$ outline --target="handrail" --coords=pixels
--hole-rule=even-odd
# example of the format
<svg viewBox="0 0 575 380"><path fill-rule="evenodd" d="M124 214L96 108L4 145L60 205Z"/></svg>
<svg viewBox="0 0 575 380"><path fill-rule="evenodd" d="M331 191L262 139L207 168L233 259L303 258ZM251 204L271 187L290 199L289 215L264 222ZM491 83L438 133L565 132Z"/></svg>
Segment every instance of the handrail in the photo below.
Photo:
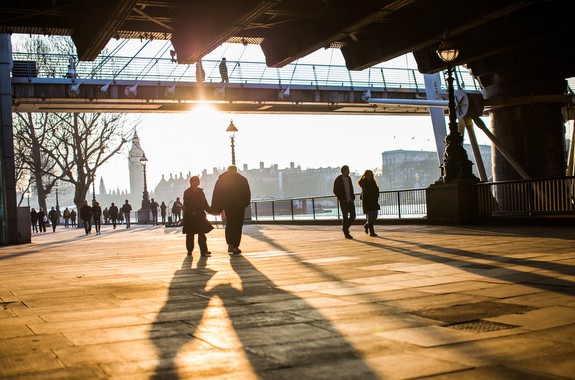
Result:
<svg viewBox="0 0 575 380"><path fill-rule="evenodd" d="M235 69L229 70L229 79L230 83L253 84L281 84L281 78L291 78L288 85L306 85L313 84L318 87L322 84L326 86L342 86L352 88L390 88L413 89L417 91L425 91L420 85L424 83L423 75L416 69L375 66L361 71L351 71L341 65L291 63L275 71L269 69L264 62L244 61L230 61L227 66ZM196 82L195 70L190 70L190 65L173 63L170 58L155 58L101 55L91 62L82 61L77 64L75 72L79 79L126 80L173 82ZM13 52L13 61L35 62L37 66L37 76L44 78L66 78L70 56L63 54L45 54L18 52ZM206 73L205 82L220 83L218 66L220 62L216 60L203 60L202 64ZM458 67L459 75L462 79L464 88L480 90L480 86L467 70ZM145 70L153 60L155 70ZM447 89L444 79L442 80L442 88Z"/></svg>
<svg viewBox="0 0 575 380"><path fill-rule="evenodd" d="M476 185L477 215L481 217L490 216L517 214L532 216L550 214L575 214L575 176L568 177L506 181L482 183Z"/></svg>
<svg viewBox="0 0 575 380"><path fill-rule="evenodd" d="M271 220L275 221L296 220L341 220L337 198L333 196L311 196L309 197L298 197L252 201L250 209L252 220L261 221ZM426 189L416 189L384 191L380 192L379 200L380 208L378 216L382 218L423 218L427 215L426 194ZM360 219L363 213L360 201L355 202L356 212ZM356 193L356 200L361 196Z"/></svg>

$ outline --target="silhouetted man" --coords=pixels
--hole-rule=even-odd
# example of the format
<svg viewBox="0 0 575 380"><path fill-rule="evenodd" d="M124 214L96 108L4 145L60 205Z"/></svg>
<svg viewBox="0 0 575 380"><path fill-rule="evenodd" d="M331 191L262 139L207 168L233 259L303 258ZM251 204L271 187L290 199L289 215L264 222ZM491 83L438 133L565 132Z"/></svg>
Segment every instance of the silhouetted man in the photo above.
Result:
<svg viewBox="0 0 575 380"><path fill-rule="evenodd" d="M212 211L217 214L224 210L227 220L225 231L225 235L229 253L236 254L241 253L239 247L241 240L245 211L250 204L251 198L251 192L247 179L238 173L236 166L233 165L228 167L227 171L220 175L215 185L212 200Z"/></svg>
<svg viewBox="0 0 575 380"><path fill-rule="evenodd" d="M128 198L127 200L126 198L125 203L122 207L122 211L124 215L124 217L126 221L126 228L131 228L130 221L130 214L132 210L132 206L129 203Z"/></svg>
<svg viewBox="0 0 575 380"><path fill-rule="evenodd" d="M227 65L226 64L226 59L224 56L221 61L219 65L219 70L221 78L221 82L223 83L227 83L229 82Z"/></svg>
<svg viewBox="0 0 575 380"><path fill-rule="evenodd" d="M356 218L356 214L354 202L355 196L352 182L349 176L349 166L345 165L341 169L341 174L334 181L333 191L337 198L341 209L343 220L343 228L342 228L345 238L349 239L353 239L349 232L349 228L355 219Z"/></svg>

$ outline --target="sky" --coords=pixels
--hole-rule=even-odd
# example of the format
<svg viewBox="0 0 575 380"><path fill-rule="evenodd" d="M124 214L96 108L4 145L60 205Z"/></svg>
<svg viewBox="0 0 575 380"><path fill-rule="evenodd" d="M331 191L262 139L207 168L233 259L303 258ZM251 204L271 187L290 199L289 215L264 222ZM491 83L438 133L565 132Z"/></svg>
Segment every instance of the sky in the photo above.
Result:
<svg viewBox="0 0 575 380"><path fill-rule="evenodd" d="M334 115L280 115L219 113L206 108L186 113L170 114L143 114L139 116L141 123L137 130L141 145L148 159L147 168L148 189L153 189L164 175L167 180L171 174L200 174L205 168L210 174L213 168L224 168L231 164L230 134L224 132L232 119L238 130L235 136L236 165L241 169L246 164L251 168L257 168L262 161L266 167L276 164L281 168L289 167L291 162L303 168L336 167L347 164L352 171L362 172L367 169L381 168L381 154L385 151L398 149L436 151L430 116ZM106 188L110 190L125 190L129 188L127 153L123 153L110 161L97 172L97 184L103 177ZM208 55L204 59L219 59L224 56L229 60L241 60L264 61L264 56L259 46L223 45ZM339 49L321 49L298 62L344 65L344 60ZM417 68L416 63L410 54L384 63L388 67ZM160 51L165 49L164 42L157 41L156 45L147 47L138 56L153 57ZM141 46L137 40L128 50L120 51L117 55L130 54ZM487 138L478 130L477 136L480 143L487 143Z"/></svg>

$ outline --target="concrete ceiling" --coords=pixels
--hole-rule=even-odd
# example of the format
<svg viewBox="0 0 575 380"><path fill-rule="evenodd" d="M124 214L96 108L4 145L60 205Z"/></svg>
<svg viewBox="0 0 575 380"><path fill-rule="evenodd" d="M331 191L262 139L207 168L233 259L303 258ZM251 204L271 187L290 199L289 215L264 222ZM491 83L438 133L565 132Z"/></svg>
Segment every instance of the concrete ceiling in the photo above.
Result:
<svg viewBox="0 0 575 380"><path fill-rule="evenodd" d="M435 50L444 37L457 46L461 53L455 64L466 64L487 86L496 75L539 75L548 73L565 78L575 76L575 69L570 52L575 29L575 2L563 0L490 0L473 1L435 0L142 0L10 0L0 4L0 32L58 35L71 35L76 46L80 60L94 60L111 38L171 39L180 63L194 63L226 41L260 44L269 67L280 67L323 47L340 47L350 70L360 70L413 51L421 72L428 73L443 69L445 64L436 57Z"/></svg>

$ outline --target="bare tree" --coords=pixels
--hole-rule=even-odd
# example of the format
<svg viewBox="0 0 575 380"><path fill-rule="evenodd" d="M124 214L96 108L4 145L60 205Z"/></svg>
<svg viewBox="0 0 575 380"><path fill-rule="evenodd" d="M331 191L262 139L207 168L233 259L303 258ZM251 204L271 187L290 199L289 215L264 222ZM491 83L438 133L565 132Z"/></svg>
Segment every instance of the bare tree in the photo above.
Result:
<svg viewBox="0 0 575 380"><path fill-rule="evenodd" d="M73 184L75 189L74 198L75 205L80 208L92 184L95 180L97 169L113 156L121 152L123 147L128 141L128 137L133 134L139 121L127 119L126 115L118 114L56 114L59 120L58 127L54 129L50 142L50 149L46 153L52 161L56 163L57 172L61 172L61 180Z"/></svg>
<svg viewBox="0 0 575 380"><path fill-rule="evenodd" d="M14 119L14 140L16 171L16 175L18 187L28 189L31 187L35 189L38 197L39 206L46 210L46 196L51 192L61 175L57 170L56 163L46 153L47 148L53 144L50 141L55 126L56 118L52 114L34 113L16 113Z"/></svg>

